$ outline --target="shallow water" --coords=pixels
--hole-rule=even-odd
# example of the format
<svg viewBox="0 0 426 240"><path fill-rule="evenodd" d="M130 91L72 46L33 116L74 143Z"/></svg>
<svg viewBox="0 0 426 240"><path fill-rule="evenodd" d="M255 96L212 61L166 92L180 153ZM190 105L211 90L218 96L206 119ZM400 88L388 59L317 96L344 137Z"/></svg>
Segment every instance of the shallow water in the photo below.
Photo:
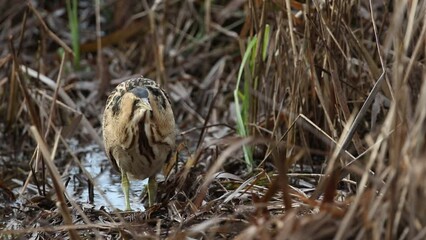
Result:
<svg viewBox="0 0 426 240"><path fill-rule="evenodd" d="M103 207L110 211L118 210L124 210L125 208L124 195L121 186L121 179L120 175L117 171L113 170L111 165L104 152L97 147L93 147L92 150L87 152L84 156L80 158L85 169L91 176L94 180L95 184L94 191L94 200L93 204L96 210ZM67 186L67 193L74 196L74 200L81 203L85 206L90 207L87 183L81 176L85 176L78 167L74 167L70 171L72 177ZM130 202L132 210L140 211L144 211L145 209L141 201L141 193L147 183L147 179L143 180L134 180L130 181Z"/></svg>

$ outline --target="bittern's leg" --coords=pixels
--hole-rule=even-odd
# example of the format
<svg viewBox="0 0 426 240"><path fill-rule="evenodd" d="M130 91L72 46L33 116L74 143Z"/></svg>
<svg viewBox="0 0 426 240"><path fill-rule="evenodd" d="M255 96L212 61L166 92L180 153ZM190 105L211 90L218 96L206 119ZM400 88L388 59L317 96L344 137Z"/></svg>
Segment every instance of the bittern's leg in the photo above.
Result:
<svg viewBox="0 0 426 240"><path fill-rule="evenodd" d="M153 206L156 200L157 188L157 183L155 177L156 176L153 176L149 178L148 183L148 201L149 207Z"/></svg>
<svg viewBox="0 0 426 240"><path fill-rule="evenodd" d="M121 169L121 180L122 188L124 195L125 199L126 211L131 211L129 199L129 186L130 186L128 178L126 173Z"/></svg>

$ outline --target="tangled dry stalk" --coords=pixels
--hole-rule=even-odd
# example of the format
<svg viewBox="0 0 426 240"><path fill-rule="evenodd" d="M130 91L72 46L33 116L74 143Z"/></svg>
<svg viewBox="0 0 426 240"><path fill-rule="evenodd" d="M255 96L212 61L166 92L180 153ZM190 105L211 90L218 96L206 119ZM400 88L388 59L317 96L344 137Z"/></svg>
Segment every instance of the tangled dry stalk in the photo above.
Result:
<svg viewBox="0 0 426 240"><path fill-rule="evenodd" d="M217 239L424 239L426 234L426 185L423 178L426 174L426 67L426 1L361 0L355 1L260 1L256 0L208 1L78 1L79 51L78 67L75 60L66 4L38 1L9 1L0 2L0 127L0 217L0 236L5 239L24 238L128 238ZM113 211L110 204L104 206L92 201L95 191L109 203L108 195L98 181L100 177L86 170L87 156L95 152L102 152L100 121L107 93L121 81L137 74L157 80L170 92L180 133L178 152L169 165L159 188L160 203L144 211L127 212ZM105 156L99 164L104 174L111 171ZM83 192L88 192L88 199L75 199Z"/></svg>

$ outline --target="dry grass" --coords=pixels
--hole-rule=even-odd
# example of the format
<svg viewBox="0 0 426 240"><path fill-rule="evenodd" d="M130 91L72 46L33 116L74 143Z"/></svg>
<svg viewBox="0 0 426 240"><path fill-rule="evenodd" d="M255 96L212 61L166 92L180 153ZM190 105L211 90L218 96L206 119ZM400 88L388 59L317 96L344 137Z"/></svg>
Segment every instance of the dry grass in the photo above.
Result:
<svg viewBox="0 0 426 240"><path fill-rule="evenodd" d="M225 1L94 1L80 0L79 4L80 48L80 69L74 68L70 31L65 3L6 1L0 3L0 90L0 195L0 236L5 239L37 237L44 239L66 237L71 239L88 238L131 238L214 239L218 238L261 239L424 239L426 234L426 185L423 178L426 174L426 83L426 5L424 1L299 1L294 0L276 1L239 0ZM178 153L159 188L160 203L142 212L110 211L96 203L89 205L72 197L75 193L65 190L71 178L76 178L82 190L89 192L89 201L93 200L93 189L108 198L84 164L87 155L102 149L100 122L107 93L118 83L136 74L158 80L170 93L180 134Z"/></svg>

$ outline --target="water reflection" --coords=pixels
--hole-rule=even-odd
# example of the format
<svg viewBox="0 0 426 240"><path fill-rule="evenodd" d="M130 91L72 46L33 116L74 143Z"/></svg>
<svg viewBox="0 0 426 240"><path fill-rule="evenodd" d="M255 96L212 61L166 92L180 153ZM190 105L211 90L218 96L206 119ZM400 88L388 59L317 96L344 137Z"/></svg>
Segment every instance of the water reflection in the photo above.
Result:
<svg viewBox="0 0 426 240"><path fill-rule="evenodd" d="M87 151L84 157L81 158L82 164L87 171L95 181L94 196L94 206L97 210L104 206L108 211L125 210L124 195L121 188L121 181L119 173L112 169L111 165L103 151L96 147L92 147L91 151ZM78 167L74 167L70 172L71 177L67 189L68 193L73 195L75 200L83 204L89 202L87 182L82 179L87 179ZM147 179L145 180L134 180L130 181L130 202L133 211L144 211L145 209L141 201L141 196L142 190L147 183Z"/></svg>

